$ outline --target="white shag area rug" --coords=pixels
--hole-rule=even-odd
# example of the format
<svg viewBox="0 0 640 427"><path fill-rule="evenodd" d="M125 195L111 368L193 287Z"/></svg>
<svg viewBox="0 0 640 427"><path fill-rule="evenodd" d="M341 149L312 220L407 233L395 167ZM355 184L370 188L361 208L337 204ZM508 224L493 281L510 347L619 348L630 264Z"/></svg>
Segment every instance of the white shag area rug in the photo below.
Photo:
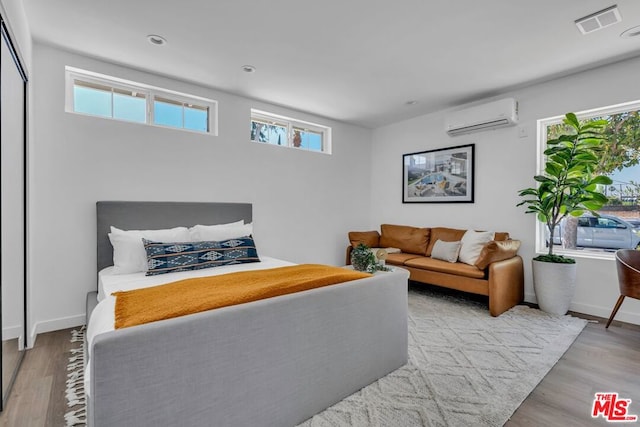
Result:
<svg viewBox="0 0 640 427"><path fill-rule="evenodd" d="M413 289L409 293L409 363L303 423L301 427L349 426L353 427L486 426L502 426L571 345L586 325L588 321L574 317L550 315L526 306L517 306L496 318L490 316L486 304L429 290Z"/></svg>
<svg viewBox="0 0 640 427"><path fill-rule="evenodd" d="M575 317L550 315L526 306L517 306L497 318L491 317L485 304L460 297L417 288L409 290L409 363L301 424L300 427L347 426L351 427L502 426L570 346L588 322ZM70 411L64 416L68 427L86 425L86 416L83 383L84 330L72 331L72 341L78 341L82 344L70 357L67 390L67 400Z"/></svg>

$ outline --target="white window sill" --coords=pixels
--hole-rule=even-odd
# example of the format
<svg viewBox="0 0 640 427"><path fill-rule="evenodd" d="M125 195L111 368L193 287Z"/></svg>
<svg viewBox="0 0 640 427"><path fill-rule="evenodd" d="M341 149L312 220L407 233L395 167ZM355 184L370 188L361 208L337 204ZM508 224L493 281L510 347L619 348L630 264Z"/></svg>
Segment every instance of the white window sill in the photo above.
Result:
<svg viewBox="0 0 640 427"><path fill-rule="evenodd" d="M615 252L608 252L596 249L590 249L570 250L560 249L554 248L554 255L561 255L574 258L593 259L611 260L615 260ZM536 255L544 255L549 252L545 249L540 249L536 251Z"/></svg>

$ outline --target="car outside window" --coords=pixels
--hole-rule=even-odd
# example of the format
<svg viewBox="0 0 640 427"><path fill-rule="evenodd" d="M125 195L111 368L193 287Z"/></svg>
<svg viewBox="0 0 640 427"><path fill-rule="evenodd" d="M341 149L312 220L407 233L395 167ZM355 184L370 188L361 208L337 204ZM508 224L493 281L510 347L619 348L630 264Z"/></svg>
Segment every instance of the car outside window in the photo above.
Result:
<svg viewBox="0 0 640 427"><path fill-rule="evenodd" d="M554 243L559 245L562 241L562 247L557 248L559 253L573 256L581 254L587 257L611 259L613 250L621 248L636 249L640 230L640 185L638 179L640 175L640 100L599 108L577 113L578 119L585 124L594 119L607 121L602 133L605 141L598 156L599 162L594 173L609 176L614 183L598 188L610 201L593 216L586 211L584 217L579 217L576 231L575 222L563 223L554 232ZM545 152L547 140L556 138L567 131L562 122L562 116L538 120L538 165L545 165ZM543 253L548 242L548 232L543 225L537 224L537 252ZM544 170L538 170L538 174L544 174ZM589 247L588 251L582 250Z"/></svg>

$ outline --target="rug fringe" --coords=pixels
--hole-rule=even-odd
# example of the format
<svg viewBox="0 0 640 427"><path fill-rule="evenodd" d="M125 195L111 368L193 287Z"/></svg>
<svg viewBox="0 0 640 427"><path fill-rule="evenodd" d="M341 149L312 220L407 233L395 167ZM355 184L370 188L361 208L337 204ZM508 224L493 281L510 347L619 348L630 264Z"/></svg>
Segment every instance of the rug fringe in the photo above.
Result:
<svg viewBox="0 0 640 427"><path fill-rule="evenodd" d="M67 375L65 394L67 405L70 409L80 405L78 409L68 411L65 416L65 427L86 426L87 420L84 379L84 374L85 362L84 358L85 350L85 336L86 326L83 326L79 329L71 331L71 343L80 343L79 347L70 350L71 355L68 360L67 371L69 371Z"/></svg>
<svg viewBox="0 0 640 427"><path fill-rule="evenodd" d="M86 417L86 411L84 407L80 409L75 411L67 412L65 416L66 427L80 426L84 426L87 422Z"/></svg>

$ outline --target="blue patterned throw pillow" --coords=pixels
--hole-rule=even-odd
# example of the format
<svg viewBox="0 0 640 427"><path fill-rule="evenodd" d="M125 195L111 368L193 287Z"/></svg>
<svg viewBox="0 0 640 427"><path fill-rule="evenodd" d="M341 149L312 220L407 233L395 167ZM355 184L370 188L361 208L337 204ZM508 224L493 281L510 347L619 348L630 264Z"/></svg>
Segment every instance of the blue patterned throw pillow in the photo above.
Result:
<svg viewBox="0 0 640 427"><path fill-rule="evenodd" d="M148 270L146 274L148 276L173 272L211 268L225 265L260 262L253 239L249 236L221 241L185 242L171 243L161 243L142 239L147 256Z"/></svg>

